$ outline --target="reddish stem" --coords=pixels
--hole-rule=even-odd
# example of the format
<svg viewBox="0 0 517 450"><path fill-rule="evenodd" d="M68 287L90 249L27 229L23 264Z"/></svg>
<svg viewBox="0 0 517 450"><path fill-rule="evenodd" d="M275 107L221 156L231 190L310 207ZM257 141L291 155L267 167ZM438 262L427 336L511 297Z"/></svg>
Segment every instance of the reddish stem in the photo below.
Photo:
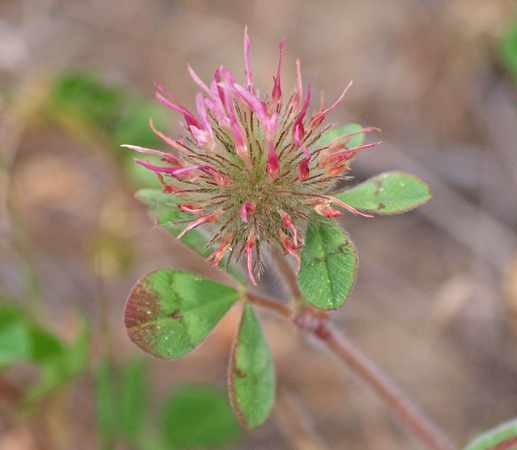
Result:
<svg viewBox="0 0 517 450"><path fill-rule="evenodd" d="M336 331L330 324L326 324L314 331L313 334L326 345L329 350L336 356L382 400L386 406L400 421L404 425L430 449L443 450L448 450L453 448L443 435L422 414L391 382L386 376L347 339Z"/></svg>
<svg viewBox="0 0 517 450"><path fill-rule="evenodd" d="M292 322L305 333L311 334L317 338L340 360L378 396L386 406L399 420L407 429L411 430L418 439L430 449L437 450L449 450L454 448L436 427L407 399L401 393L372 362L365 357L350 341L337 332L330 322L328 312L318 310L310 306L304 307L294 316L290 308L271 299L246 292L247 299L253 303L271 310Z"/></svg>

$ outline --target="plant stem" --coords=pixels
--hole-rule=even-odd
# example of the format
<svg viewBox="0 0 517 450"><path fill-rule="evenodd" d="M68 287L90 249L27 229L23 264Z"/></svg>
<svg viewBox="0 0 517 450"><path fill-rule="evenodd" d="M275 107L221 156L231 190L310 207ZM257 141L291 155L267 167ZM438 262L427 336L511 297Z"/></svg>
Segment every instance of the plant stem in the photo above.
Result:
<svg viewBox="0 0 517 450"><path fill-rule="evenodd" d="M453 448L442 434L436 428L386 377L379 369L356 348L350 341L340 334L329 324L326 324L312 332L316 337L325 344L328 349L336 356L381 399L389 410L428 448L439 450L448 450Z"/></svg>
<svg viewBox="0 0 517 450"><path fill-rule="evenodd" d="M313 335L325 345L329 351L349 368L351 372L364 382L385 405L394 416L424 444L427 448L435 450L449 450L453 447L437 428L394 386L380 370L347 339L335 330L330 321L329 314L308 305L295 312L289 307L281 304L274 300L251 293L246 293L248 300L253 303L271 310L292 322L305 333ZM292 279L296 284L296 276L293 270L279 254L273 256L296 301L303 301L303 296L297 297L298 285L294 289Z"/></svg>
<svg viewBox="0 0 517 450"><path fill-rule="evenodd" d="M260 306L270 310L283 317L288 320L290 320L292 315L290 308L274 300L255 294L246 291L246 296L249 301Z"/></svg>

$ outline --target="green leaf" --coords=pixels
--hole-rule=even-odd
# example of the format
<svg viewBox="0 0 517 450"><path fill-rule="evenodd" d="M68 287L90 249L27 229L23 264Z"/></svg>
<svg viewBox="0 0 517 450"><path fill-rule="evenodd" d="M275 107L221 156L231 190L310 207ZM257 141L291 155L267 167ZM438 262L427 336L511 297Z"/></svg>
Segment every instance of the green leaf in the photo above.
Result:
<svg viewBox="0 0 517 450"><path fill-rule="evenodd" d="M220 390L208 386L192 385L180 388L169 398L165 406L163 418L163 435L170 446L177 446L181 448L210 448L223 446L227 448L231 443L235 443L242 435L242 430L234 414L226 396Z"/></svg>
<svg viewBox="0 0 517 450"><path fill-rule="evenodd" d="M39 343L34 342L33 345L34 350L32 355L34 359L39 365L41 372L39 380L28 390L24 399L24 406L29 408L35 405L38 400L63 386L85 371L89 361L89 331L86 323L81 323L77 338L70 344L65 344L52 334L36 325L31 332L32 339L42 339Z"/></svg>
<svg viewBox="0 0 517 450"><path fill-rule="evenodd" d="M187 224L181 224L175 225L174 222L181 220L192 220L192 214L182 212L176 204L183 201L171 194L163 193L158 190L152 189L142 189L136 193L136 198L150 208L153 214L157 219L159 225L163 227L176 238ZM192 229L185 233L180 239L187 246L206 258L212 254L215 250L214 246L206 247L209 241L207 237L197 229ZM247 280L238 268L233 264L229 264L226 270L241 284L245 284ZM217 267L226 267L228 257L224 256Z"/></svg>
<svg viewBox="0 0 517 450"><path fill-rule="evenodd" d="M64 352L65 348L63 343L57 336L43 328L42 328L37 325L33 325L29 331L31 337L32 345L31 360L39 364L43 364L51 360Z"/></svg>
<svg viewBox="0 0 517 450"><path fill-rule="evenodd" d="M139 280L129 295L124 315L125 324L130 338L141 349L155 356L166 359L174 359L183 357L199 345L238 299L238 293L236 289L227 286L190 273L170 269L154 271Z"/></svg>
<svg viewBox="0 0 517 450"><path fill-rule="evenodd" d="M108 131L112 130L119 117L119 113L123 92L117 87L112 87L86 72L69 72L61 75L55 82L52 88L50 100L51 105L54 109L55 113L71 118L75 118Z"/></svg>
<svg viewBox="0 0 517 450"><path fill-rule="evenodd" d="M249 303L244 308L241 323L232 354L230 372L230 394L233 407L241 423L248 428L252 429L262 424L267 418L274 403L275 389L275 379L274 368L271 353L265 335L252 307Z"/></svg>
<svg viewBox="0 0 517 450"><path fill-rule="evenodd" d="M168 122L169 118L167 111L161 107L161 105L150 104L145 101L140 100L137 96L127 101L124 110L125 113L120 121L116 123L114 131L114 139L119 145L127 143L132 143L143 147L154 148L162 146L163 142L159 137L154 134L149 125L149 118L152 117L154 125L157 129L163 129Z"/></svg>
<svg viewBox="0 0 517 450"><path fill-rule="evenodd" d="M118 412L116 409L117 402L114 390L114 384L113 373L109 357L104 357L100 362L97 370L96 385L96 399L95 403L96 409L96 422L102 449L114 448L114 444L117 434L117 422Z"/></svg>
<svg viewBox="0 0 517 450"><path fill-rule="evenodd" d="M30 328L22 313L17 309L0 303L0 367L10 365L22 360L30 359L32 351L32 341L30 337Z"/></svg>
<svg viewBox="0 0 517 450"><path fill-rule="evenodd" d="M146 388L146 366L144 361L139 359L130 361L125 364L121 373L120 410L120 430L123 436L134 440L139 434L141 430L146 406L147 389Z"/></svg>
<svg viewBox="0 0 517 450"><path fill-rule="evenodd" d="M298 277L298 282L301 292L308 302L318 309L329 310L337 309L343 305L349 296L354 286L356 277L358 263L356 250L349 237L345 235L338 225L330 220L321 218L322 224L310 223L307 228L305 242L301 257L301 265Z"/></svg>
<svg viewBox="0 0 517 450"><path fill-rule="evenodd" d="M379 214L392 214L401 213L415 208L429 201L432 196L430 187L425 181L418 177L404 172L387 172L371 178L355 187L333 196L358 210L372 212Z"/></svg>
<svg viewBox="0 0 517 450"><path fill-rule="evenodd" d="M465 447L465 450L484 450L491 449L504 441L512 440L513 446L504 446L505 449L515 448L517 445L517 419L513 419L494 428L483 434L474 440Z"/></svg>
<svg viewBox="0 0 517 450"><path fill-rule="evenodd" d="M517 21L514 20L510 25L503 35L500 42L500 57L503 63L517 84Z"/></svg>
<svg viewBox="0 0 517 450"><path fill-rule="evenodd" d="M323 135L317 144L322 146L326 145L336 138L345 134L356 132L361 130L364 126L354 123L350 123L344 126L335 128L332 128ZM356 135L351 137L349 142L346 148L354 148L363 145L365 137L365 133L360 133Z"/></svg>

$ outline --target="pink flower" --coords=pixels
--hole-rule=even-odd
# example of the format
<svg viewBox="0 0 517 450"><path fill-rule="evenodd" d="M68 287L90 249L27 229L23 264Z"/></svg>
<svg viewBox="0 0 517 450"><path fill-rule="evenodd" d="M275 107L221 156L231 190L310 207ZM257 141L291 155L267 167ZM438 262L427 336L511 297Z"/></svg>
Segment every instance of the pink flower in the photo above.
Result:
<svg viewBox="0 0 517 450"><path fill-rule="evenodd" d="M262 245L276 245L286 254L291 254L300 262L296 249L303 247L303 228L308 221L318 222L318 215L332 219L343 214L330 205L335 204L353 213L359 212L328 194L334 191L357 152L378 143L349 148L350 139L354 134L375 130L370 128L338 137L326 145L320 144L322 135L329 127L322 125L328 113L342 102L350 83L341 96L331 107L324 109L323 102L320 111L309 114L310 90L308 85L304 102L299 60L297 60L297 79L294 91L288 98L284 97L280 85L280 78L284 40L280 44L280 61L271 94L262 96L255 90L249 60L249 38L245 30L245 84L238 84L230 72L219 67L209 85L200 80L189 65L188 71L202 90L195 97L196 115L189 111L162 87L156 83L158 100L184 116L188 133L185 137L175 140L155 129L151 120L151 129L172 148L170 153L134 146L125 146L136 151L160 156L164 165L155 165L139 159L134 160L155 173L163 184L164 192L170 193L178 199L178 207L184 212L192 214L192 220L177 237L198 226L211 223L215 231L211 242L219 245L217 249L206 261L213 259L212 265L217 265L226 252L237 261L245 254L250 279L256 285L254 275L260 269L260 249Z"/></svg>

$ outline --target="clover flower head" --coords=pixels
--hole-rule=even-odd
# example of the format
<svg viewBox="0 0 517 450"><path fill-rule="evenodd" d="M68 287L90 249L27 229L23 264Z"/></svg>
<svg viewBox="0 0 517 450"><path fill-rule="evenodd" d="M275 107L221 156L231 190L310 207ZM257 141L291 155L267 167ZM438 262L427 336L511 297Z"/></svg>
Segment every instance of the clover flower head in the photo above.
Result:
<svg viewBox="0 0 517 450"><path fill-rule="evenodd" d="M341 103L352 82L333 105L325 109L323 101L318 111L309 114L310 84L303 99L299 57L297 61L297 78L294 92L286 98L281 91L280 78L284 40L280 44L280 57L277 74L270 94L262 95L255 88L249 62L249 40L246 29L244 41L245 70L246 80L242 85L236 82L231 72L219 66L209 86L200 80L189 65L188 69L193 79L203 89L195 97L197 117L158 84L156 96L161 103L183 115L188 133L175 141L155 129L151 120L150 127L173 151L166 152L129 145L125 146L142 153L159 155L164 165L155 165L147 160L134 159L138 163L156 173L163 186L163 190L178 199L178 209L193 216L177 238L195 227L210 223L215 225L209 245L219 246L207 259L216 267L226 253L236 261L245 256L249 276L253 284L261 265L261 249L266 245L278 246L286 255L291 254L301 263L296 250L303 246L303 231L305 223L318 221L318 215L331 219L343 214L332 205L341 207L353 213L364 215L331 195L339 181L349 169L350 162L361 149L371 147L377 143L350 148L349 143L353 135L377 129L369 128L340 136L325 144L319 144L322 134L331 127L322 125L328 113Z"/></svg>

